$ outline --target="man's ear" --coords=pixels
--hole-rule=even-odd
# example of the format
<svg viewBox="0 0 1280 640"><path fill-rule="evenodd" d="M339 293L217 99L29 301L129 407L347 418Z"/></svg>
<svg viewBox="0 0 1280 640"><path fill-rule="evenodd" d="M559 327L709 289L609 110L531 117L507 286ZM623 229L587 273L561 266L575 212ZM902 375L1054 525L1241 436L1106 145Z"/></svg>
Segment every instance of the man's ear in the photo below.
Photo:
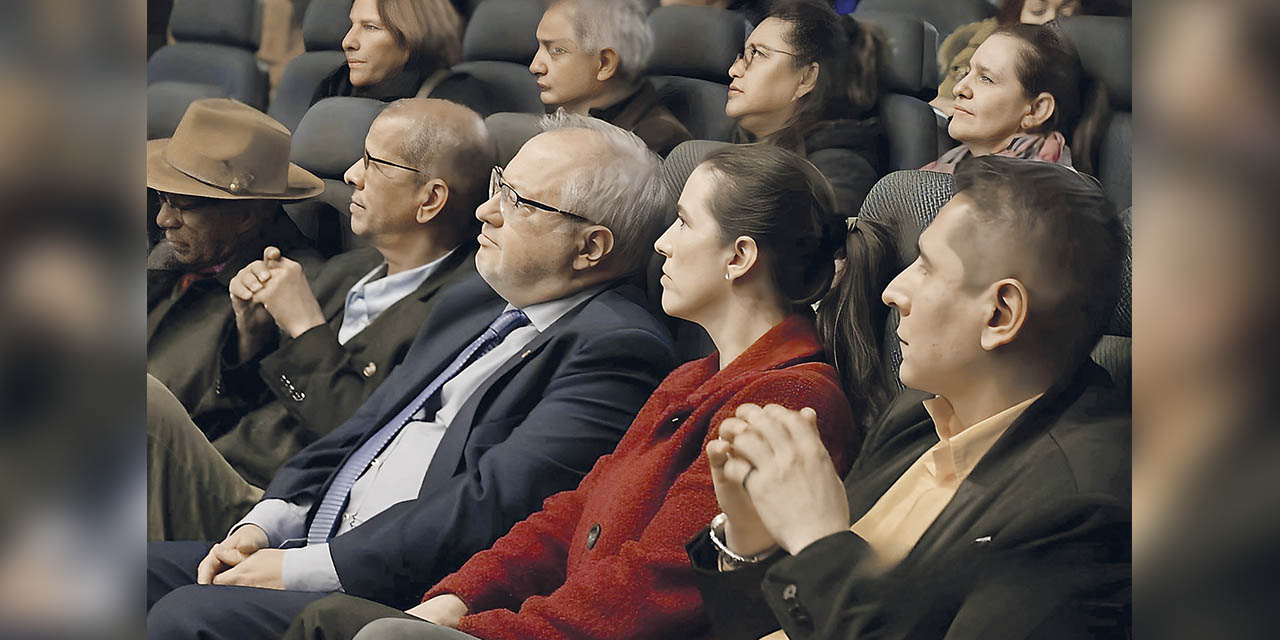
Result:
<svg viewBox="0 0 1280 640"><path fill-rule="evenodd" d="M1025 115L1020 123L1022 130L1027 131L1036 129L1049 120L1056 110L1056 101L1053 95L1047 92L1042 92L1032 100Z"/></svg>
<svg viewBox="0 0 1280 640"><path fill-rule="evenodd" d="M597 81L603 83L618 75L620 68L620 58L615 50L611 48L605 48L600 51L598 62Z"/></svg>
<svg viewBox="0 0 1280 640"><path fill-rule="evenodd" d="M1004 279L992 285L989 314L981 336L981 345L984 350L991 351L1013 342L1020 334L1024 326L1029 310L1029 292L1021 282L1015 279Z"/></svg>
<svg viewBox="0 0 1280 640"><path fill-rule="evenodd" d="M614 245L614 238L610 230L600 225L591 225L579 235L578 251L573 261L573 269L583 271L596 266L612 252Z"/></svg>
<svg viewBox="0 0 1280 640"><path fill-rule="evenodd" d="M726 272L729 280L736 280L749 272L759 259L759 249L755 239L749 236L740 236L733 243L733 254L730 259Z"/></svg>
<svg viewBox="0 0 1280 640"><path fill-rule="evenodd" d="M450 194L448 184L439 178L433 178L422 185L417 192L418 205L415 217L418 224L424 224L434 219L445 207Z"/></svg>
<svg viewBox="0 0 1280 640"><path fill-rule="evenodd" d="M816 86L820 72L820 66L817 62L813 62L808 65L804 71L799 84L793 96L793 101L798 100L812 91Z"/></svg>

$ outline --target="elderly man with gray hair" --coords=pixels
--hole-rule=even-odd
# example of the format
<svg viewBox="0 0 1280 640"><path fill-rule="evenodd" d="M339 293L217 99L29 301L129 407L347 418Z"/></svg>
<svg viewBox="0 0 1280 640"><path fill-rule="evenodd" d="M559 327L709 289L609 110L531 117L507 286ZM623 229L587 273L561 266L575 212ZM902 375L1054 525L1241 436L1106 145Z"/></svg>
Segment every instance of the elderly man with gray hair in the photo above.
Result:
<svg viewBox="0 0 1280 640"><path fill-rule="evenodd" d="M653 46L653 36L648 27L645 9L637 0L551 0L537 28L538 50L529 68L537 79L542 102L551 107L561 107L571 114L590 115L635 133L655 152L664 156L679 143L693 138L687 128L663 105L656 89L642 77Z"/></svg>
<svg viewBox="0 0 1280 640"><path fill-rule="evenodd" d="M647 263L650 247L670 218L671 205L660 178L660 161L637 136L595 119L559 113L544 120L544 132L529 140L508 165L491 171L488 200L475 211L481 225L475 277L458 282L442 293L404 360L350 419L288 461L267 488L262 500L219 542L154 542L148 546L148 638L253 638L278 636L306 605L338 590L402 609L415 603L430 586L488 547L552 494L574 488L600 457L613 450L652 391L677 362L669 334L643 306L643 293L624 282Z"/></svg>

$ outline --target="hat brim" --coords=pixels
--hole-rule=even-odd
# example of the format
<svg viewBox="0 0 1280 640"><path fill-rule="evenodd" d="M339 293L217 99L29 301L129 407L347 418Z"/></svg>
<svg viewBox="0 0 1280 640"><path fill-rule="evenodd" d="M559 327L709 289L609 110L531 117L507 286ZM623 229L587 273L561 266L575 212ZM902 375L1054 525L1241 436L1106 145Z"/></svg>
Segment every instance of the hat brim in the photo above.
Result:
<svg viewBox="0 0 1280 640"><path fill-rule="evenodd" d="M295 164L290 163L288 173L288 183L286 191L280 194L258 194L254 193L236 194L202 182L186 175L169 165L163 154L171 139L167 138L147 141L147 186L158 191L175 194L220 199L243 200L298 200L318 195L324 191L324 183L320 178Z"/></svg>

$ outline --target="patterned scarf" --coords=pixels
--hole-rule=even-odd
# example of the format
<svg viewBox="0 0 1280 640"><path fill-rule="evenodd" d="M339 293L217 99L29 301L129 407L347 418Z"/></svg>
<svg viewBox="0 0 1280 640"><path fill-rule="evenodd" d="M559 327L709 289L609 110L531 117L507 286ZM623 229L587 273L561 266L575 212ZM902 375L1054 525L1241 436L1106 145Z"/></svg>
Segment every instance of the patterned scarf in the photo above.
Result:
<svg viewBox="0 0 1280 640"><path fill-rule="evenodd" d="M1071 167L1072 163L1070 151L1062 134L1056 131L1049 133L1025 134L1016 136L1004 150L993 155L1026 159L1032 159L1060 164ZM961 145L943 154L939 159L921 168L923 170L952 174L960 161L972 155L967 145Z"/></svg>

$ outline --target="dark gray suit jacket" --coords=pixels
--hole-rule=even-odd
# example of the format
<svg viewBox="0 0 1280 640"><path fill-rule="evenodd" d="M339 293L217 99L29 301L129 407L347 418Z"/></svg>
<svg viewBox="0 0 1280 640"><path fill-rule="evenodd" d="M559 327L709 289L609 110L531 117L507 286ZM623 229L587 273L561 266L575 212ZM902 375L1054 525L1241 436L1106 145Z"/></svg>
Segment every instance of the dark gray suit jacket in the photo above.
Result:
<svg viewBox="0 0 1280 640"><path fill-rule="evenodd" d="M604 290L561 317L481 384L452 420L429 465L417 499L396 504L329 542L331 554L344 592L401 608L414 605L426 590L537 509L550 494L576 487L599 457L613 450L654 388L676 364L671 338L661 324L638 303L642 293L633 287L623 286ZM269 486L264 497L314 505L307 523L343 461L409 402L501 313L506 303L477 275L445 291L404 361L349 420L287 462Z"/></svg>
<svg viewBox="0 0 1280 640"><path fill-rule="evenodd" d="M1126 400L1112 389L1105 372L1091 363L1049 390L1014 422L962 484L958 492L904 560L885 575L868 571L873 553L862 539L848 530L817 541L794 556L728 573L715 572L716 553L704 533L689 544L690 557L699 569L707 610L720 639L757 638L781 626L792 640L850 638L1077 638L1124 637L1129 624L1130 552L1130 411ZM937 438L935 427L920 402L930 396L909 390L902 394L867 440L846 481L852 521L857 521Z"/></svg>

